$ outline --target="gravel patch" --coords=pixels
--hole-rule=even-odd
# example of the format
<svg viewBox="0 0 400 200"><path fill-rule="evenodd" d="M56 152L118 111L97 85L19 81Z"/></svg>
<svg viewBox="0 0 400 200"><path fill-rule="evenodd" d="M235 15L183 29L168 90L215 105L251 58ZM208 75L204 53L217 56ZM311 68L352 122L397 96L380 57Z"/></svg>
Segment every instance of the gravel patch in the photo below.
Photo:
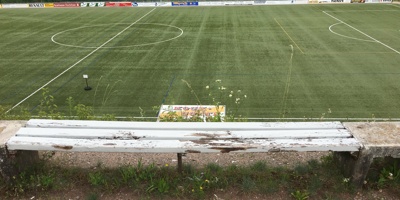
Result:
<svg viewBox="0 0 400 200"><path fill-rule="evenodd" d="M99 166L111 168L114 168L125 165L135 165L139 162L141 162L145 165L154 164L160 166L164 165L177 166L177 155L170 153L88 153L66 152L50 152L54 155L50 158L50 162L64 166L87 168L94 168ZM246 166L259 161L265 161L269 166L274 167L280 166L283 167L292 167L300 163L305 163L310 160L315 159L319 160L322 156L326 156L330 152L273 152L269 153L205 153L199 154L193 153L189 153L183 156L183 163L192 165L200 168L210 163L214 163L221 166L238 165Z"/></svg>

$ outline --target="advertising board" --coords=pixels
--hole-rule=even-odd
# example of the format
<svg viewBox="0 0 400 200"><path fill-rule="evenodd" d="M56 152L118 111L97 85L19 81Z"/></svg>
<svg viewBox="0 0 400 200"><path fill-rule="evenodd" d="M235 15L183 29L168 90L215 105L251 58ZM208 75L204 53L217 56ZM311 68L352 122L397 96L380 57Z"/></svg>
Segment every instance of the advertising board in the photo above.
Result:
<svg viewBox="0 0 400 200"><path fill-rule="evenodd" d="M53 8L54 7L54 3L45 3L44 6L46 8Z"/></svg>
<svg viewBox="0 0 400 200"><path fill-rule="evenodd" d="M79 5L82 7L105 7L105 2L83 2Z"/></svg>
<svg viewBox="0 0 400 200"><path fill-rule="evenodd" d="M44 3L29 3L29 7L32 8L44 8Z"/></svg>
<svg viewBox="0 0 400 200"><path fill-rule="evenodd" d="M351 0L318 0L318 3L351 3Z"/></svg>
<svg viewBox="0 0 400 200"><path fill-rule="evenodd" d="M180 117L184 119L189 119L195 116L197 116L205 120L208 117L214 117L218 115L218 112L221 117L221 119L224 119L226 111L225 110L225 106L220 105L219 107L218 107L214 105L162 105L159 112L159 116L158 118L162 120L162 119L174 117Z"/></svg>
<svg viewBox="0 0 400 200"><path fill-rule="evenodd" d="M62 2L58 3L54 3L54 7L58 8L67 7L80 7L80 3L76 2Z"/></svg>
<svg viewBox="0 0 400 200"><path fill-rule="evenodd" d="M171 5L174 6L198 6L199 4L199 2L171 2Z"/></svg>
<svg viewBox="0 0 400 200"><path fill-rule="evenodd" d="M133 5L133 3L131 2L106 2L106 7L132 7Z"/></svg>
<svg viewBox="0 0 400 200"><path fill-rule="evenodd" d="M221 6L225 5L224 2L215 1L215 2L212 1L202 2L203 1L199 2L199 6Z"/></svg>
<svg viewBox="0 0 400 200"><path fill-rule="evenodd" d="M2 8L29 8L29 4L2 4Z"/></svg>
<svg viewBox="0 0 400 200"><path fill-rule="evenodd" d="M224 4L227 5L253 5L254 3L254 1L225 1Z"/></svg>

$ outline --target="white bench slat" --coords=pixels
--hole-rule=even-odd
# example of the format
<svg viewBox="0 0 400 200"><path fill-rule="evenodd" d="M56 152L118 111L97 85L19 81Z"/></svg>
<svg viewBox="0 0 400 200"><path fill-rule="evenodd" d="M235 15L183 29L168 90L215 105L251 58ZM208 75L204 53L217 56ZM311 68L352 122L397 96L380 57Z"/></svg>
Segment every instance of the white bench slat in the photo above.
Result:
<svg viewBox="0 0 400 200"><path fill-rule="evenodd" d="M267 130L259 131L261 130L249 131L205 131L183 130L132 130L124 129L120 130L110 129L83 129L53 128L44 128L40 129L36 128L21 128L16 135L18 137L22 136L27 137L37 137L81 139L115 139L124 140L128 139L151 140L168 140L172 139L183 140L198 140L204 138L246 138L250 139L251 138L255 139L260 138L266 139L303 138L345 138L352 137L349 131L342 129L338 129L320 130L316 129L308 130Z"/></svg>
<svg viewBox="0 0 400 200"><path fill-rule="evenodd" d="M207 153L218 152L227 153L232 151L239 152L260 152L283 151L358 151L360 147L359 143L355 138L336 139L287 139L265 140L217 140L195 141L167 140L147 140L143 141L137 140L114 140L92 139L75 139L53 138L16 137L15 137L12 137L7 143L8 150L40 150L63 151L86 152L136 152L159 153Z"/></svg>
<svg viewBox="0 0 400 200"><path fill-rule="evenodd" d="M164 122L128 122L106 121L97 121L75 120L54 120L32 119L27 122L27 127L54 128L56 127L61 128L82 128L105 129L134 129L138 130L140 129L144 130L148 129L173 130L228 130L269 130L276 129L295 130L308 129L306 130L315 129L344 129L343 125L339 122L267 122L233 122L215 123L193 122L176 122L172 123Z"/></svg>

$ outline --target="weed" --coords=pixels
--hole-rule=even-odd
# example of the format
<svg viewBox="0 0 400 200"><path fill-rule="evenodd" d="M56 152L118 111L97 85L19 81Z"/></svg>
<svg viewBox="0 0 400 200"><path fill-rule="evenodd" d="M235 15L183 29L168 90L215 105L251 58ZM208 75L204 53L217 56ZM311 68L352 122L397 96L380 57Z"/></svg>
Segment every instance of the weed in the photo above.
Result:
<svg viewBox="0 0 400 200"><path fill-rule="evenodd" d="M241 189L245 192L251 192L256 190L257 186L256 182L250 177L246 176L245 178L244 176L241 184Z"/></svg>
<svg viewBox="0 0 400 200"><path fill-rule="evenodd" d="M49 93L49 89L47 88L43 88L42 91L42 99L40 100L39 109L39 114L38 114L40 118L41 118L60 119L62 115L56 110L58 110L58 106L54 103L55 101L54 96L50 95Z"/></svg>
<svg viewBox="0 0 400 200"><path fill-rule="evenodd" d="M127 184L134 180L134 178L135 178L137 174L136 175L136 171L134 167L127 165L129 166L124 166L119 169L120 174L122 178L121 181L125 184Z"/></svg>
<svg viewBox="0 0 400 200"><path fill-rule="evenodd" d="M75 106L74 109L79 120L89 120L94 118L93 113L93 108L91 106L87 106L82 104L79 104Z"/></svg>
<svg viewBox="0 0 400 200"><path fill-rule="evenodd" d="M104 174L102 172L98 171L99 172L89 173L88 178L89 183L93 186L102 186L106 184L106 180Z"/></svg>
<svg viewBox="0 0 400 200"><path fill-rule="evenodd" d="M308 165L303 164L299 164L297 165L296 165L294 169L294 173L297 175L304 175L309 173L310 171L310 169Z"/></svg>
<svg viewBox="0 0 400 200"><path fill-rule="evenodd" d="M266 172L268 169L268 167L265 161L258 161L249 167L251 168L249 169L259 172Z"/></svg>
<svg viewBox="0 0 400 200"><path fill-rule="evenodd" d="M163 194L168 193L168 192L170 188L170 187L167 181L164 178L160 179L157 183L157 189L160 194Z"/></svg>
<svg viewBox="0 0 400 200"><path fill-rule="evenodd" d="M395 160L393 164L391 166L383 168L379 174L378 187L381 188L388 186L390 184L396 183L400 183L400 171L398 163L398 160Z"/></svg>
<svg viewBox="0 0 400 200"><path fill-rule="evenodd" d="M69 119L73 119L74 118L73 115L74 105L74 101L72 97L69 97L66 99L66 103L68 107L69 115Z"/></svg>
<svg viewBox="0 0 400 200"><path fill-rule="evenodd" d="M206 169L210 172L212 172L217 173L222 171L223 169L221 166L215 163L210 163L206 165Z"/></svg>
<svg viewBox="0 0 400 200"><path fill-rule="evenodd" d="M292 198L293 197L297 200L305 200L309 198L309 194L306 190L300 191L301 190L297 190L291 193Z"/></svg>

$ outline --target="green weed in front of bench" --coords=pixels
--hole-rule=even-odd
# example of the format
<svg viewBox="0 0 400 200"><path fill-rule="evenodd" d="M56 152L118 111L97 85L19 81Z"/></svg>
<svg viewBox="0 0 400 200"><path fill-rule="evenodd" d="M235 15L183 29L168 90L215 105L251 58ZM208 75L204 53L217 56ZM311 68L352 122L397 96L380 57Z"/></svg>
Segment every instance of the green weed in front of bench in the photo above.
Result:
<svg viewBox="0 0 400 200"><path fill-rule="evenodd" d="M53 162L48 162L48 158L24 171L14 178L14 184L8 185L1 179L0 190L0 198L15 197L27 197L32 194L43 195L43 196L82 187L89 189L86 193L88 199L98 199L101 193L112 194L121 191L129 191L141 197L156 198L210 199L216 192L227 191L234 191L242 195L258 194L268 196L284 190L288 198L300 199L341 198L354 192L347 180L335 167L332 156L326 156L319 160L312 160L305 163L300 163L292 167L271 167L264 161L259 161L246 165L232 165L223 167L215 163L210 163L200 169L191 165L185 165L182 173L178 173L175 167L168 164L158 166L154 164L144 165L142 161L132 165L126 165L116 168L107 168L100 164L93 168L64 167ZM396 163L390 165L386 165L381 174L386 176L393 173L393 182L385 182L384 188L395 191L399 188L398 175L394 173ZM379 184L379 179L369 179L364 188L371 190L379 190L383 186Z"/></svg>

